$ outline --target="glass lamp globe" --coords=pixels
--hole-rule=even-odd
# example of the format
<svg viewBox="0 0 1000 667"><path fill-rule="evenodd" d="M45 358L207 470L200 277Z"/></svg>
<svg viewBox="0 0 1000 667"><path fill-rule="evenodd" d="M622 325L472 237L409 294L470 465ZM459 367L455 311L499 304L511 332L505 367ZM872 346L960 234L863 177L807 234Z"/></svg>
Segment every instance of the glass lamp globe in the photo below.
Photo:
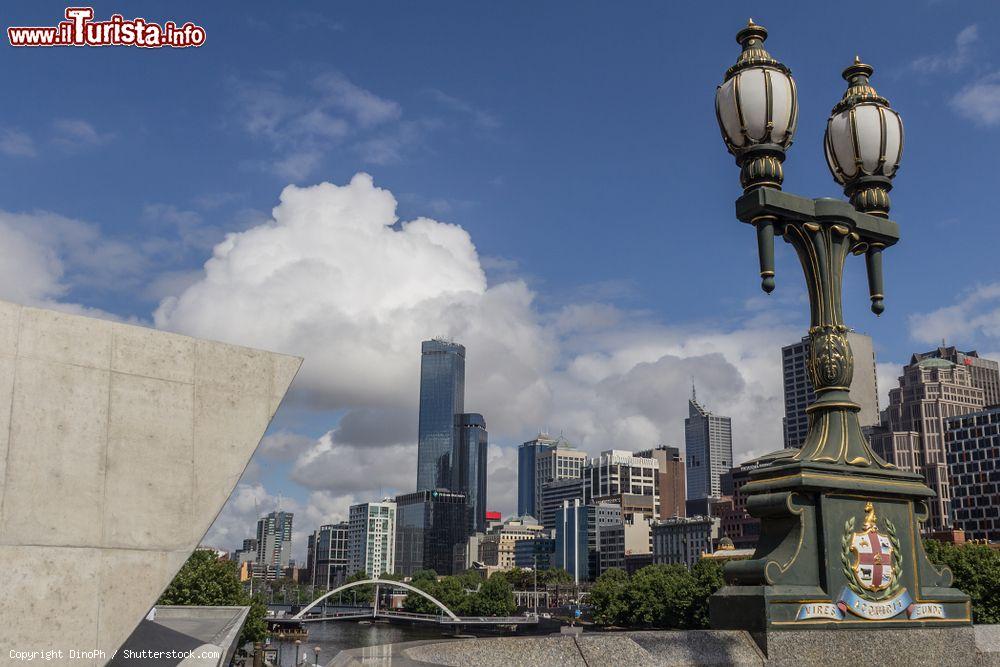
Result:
<svg viewBox="0 0 1000 667"><path fill-rule="evenodd" d="M716 90L716 115L727 148L741 168L741 183L746 191L766 186L780 189L783 179L782 162L786 151L792 143L798 118L797 90L789 69L771 56L763 47L768 32L764 27L753 23L752 19L735 37L743 49L736 63L727 70L724 81Z"/></svg>
<svg viewBox="0 0 1000 667"><path fill-rule="evenodd" d="M877 93L868 80L874 69L856 58L854 63L843 71L843 76L848 82L848 88L843 97L833 109L827 124L824 143L827 162L835 181L844 186L844 191L858 211L887 218L890 205L888 194L901 160L904 136L902 122L898 113L890 107L888 101Z"/></svg>

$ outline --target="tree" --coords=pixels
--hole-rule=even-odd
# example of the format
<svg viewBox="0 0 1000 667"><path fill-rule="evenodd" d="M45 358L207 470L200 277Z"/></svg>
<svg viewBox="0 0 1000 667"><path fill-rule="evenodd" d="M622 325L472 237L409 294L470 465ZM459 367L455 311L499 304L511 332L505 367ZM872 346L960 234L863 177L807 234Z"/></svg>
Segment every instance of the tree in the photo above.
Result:
<svg viewBox="0 0 1000 667"><path fill-rule="evenodd" d="M260 596L251 599L244 590L233 561L221 561L213 551L196 550L189 558L157 601L158 605L239 606L251 606L241 634L241 643L263 640L266 634L266 606Z"/></svg>
<svg viewBox="0 0 1000 667"><path fill-rule="evenodd" d="M539 586L543 586L565 584L572 584L574 580L573 576L566 570L562 568L549 568L538 572L538 582Z"/></svg>
<svg viewBox="0 0 1000 667"><path fill-rule="evenodd" d="M691 570L696 582L696 594L694 605L692 623L691 628L710 628L709 611L709 597L724 586L722 564L712 560L700 559Z"/></svg>
<svg viewBox="0 0 1000 667"><path fill-rule="evenodd" d="M506 578L495 574L483 583L478 592L467 596L462 610L463 614L474 616L511 616L516 610L513 594L513 588Z"/></svg>
<svg viewBox="0 0 1000 667"><path fill-rule="evenodd" d="M435 598L456 614L465 606L466 593L460 581L455 577L447 576L440 579L434 578L425 578L417 579L415 574L411 584ZM410 592L404 600L404 610L415 613L436 614L442 613L439 607L423 596L416 593Z"/></svg>
<svg viewBox="0 0 1000 667"><path fill-rule="evenodd" d="M599 576L591 590L589 598L594 608L594 619L599 625L622 626L629 624L629 603L627 598L628 594L629 580L628 574L624 570L617 568L610 568Z"/></svg>
<svg viewBox="0 0 1000 667"><path fill-rule="evenodd" d="M627 596L631 610L630 619L632 625L687 629L693 625L694 602L697 595L697 586L694 576L683 564L659 564L645 567L639 570L630 579Z"/></svg>
<svg viewBox="0 0 1000 667"><path fill-rule="evenodd" d="M937 566L949 566L954 576L954 587L969 595L972 601L973 622L979 624L994 624L1000 622L1000 554L988 545L980 544L955 545L926 539L924 544L929 560Z"/></svg>

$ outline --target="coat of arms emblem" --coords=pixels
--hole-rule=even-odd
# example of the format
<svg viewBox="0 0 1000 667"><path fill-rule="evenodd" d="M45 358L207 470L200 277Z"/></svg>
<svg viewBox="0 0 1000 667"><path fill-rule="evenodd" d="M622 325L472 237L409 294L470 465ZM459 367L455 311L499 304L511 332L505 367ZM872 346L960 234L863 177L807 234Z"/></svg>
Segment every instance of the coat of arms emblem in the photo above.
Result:
<svg viewBox="0 0 1000 667"><path fill-rule="evenodd" d="M888 589L898 577L894 563L897 559L893 540L879 531L874 506L869 501L865 507L864 530L851 534L849 551L853 559L851 566L854 580L866 591L879 592Z"/></svg>

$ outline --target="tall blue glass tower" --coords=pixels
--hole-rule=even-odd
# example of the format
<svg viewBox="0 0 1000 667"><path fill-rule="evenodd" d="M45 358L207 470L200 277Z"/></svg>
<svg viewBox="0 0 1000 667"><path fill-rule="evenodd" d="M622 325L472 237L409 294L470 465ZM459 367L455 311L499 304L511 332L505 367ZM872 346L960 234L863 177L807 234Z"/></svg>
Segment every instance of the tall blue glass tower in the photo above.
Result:
<svg viewBox="0 0 1000 667"><path fill-rule="evenodd" d="M488 436L485 420L481 414L475 413L455 415L456 447L452 455L452 491L465 494L470 511L469 533L486 533L486 519Z"/></svg>
<svg viewBox="0 0 1000 667"><path fill-rule="evenodd" d="M434 339L422 343L419 417L418 430L417 490L431 490L439 488L451 488L451 459L456 439L455 416L464 413L465 349L461 344Z"/></svg>
<svg viewBox="0 0 1000 667"><path fill-rule="evenodd" d="M556 441L545 434L540 433L534 440L525 442L518 448L518 515L521 516L534 514L536 505L536 470L538 458L545 452L556 448Z"/></svg>

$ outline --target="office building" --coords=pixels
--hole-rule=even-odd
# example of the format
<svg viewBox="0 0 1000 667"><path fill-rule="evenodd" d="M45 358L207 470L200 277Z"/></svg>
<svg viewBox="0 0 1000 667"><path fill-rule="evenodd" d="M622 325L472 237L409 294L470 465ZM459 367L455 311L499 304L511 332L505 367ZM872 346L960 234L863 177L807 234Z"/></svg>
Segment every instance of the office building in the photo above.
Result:
<svg viewBox="0 0 1000 667"><path fill-rule="evenodd" d="M328 590L344 583L347 577L353 573L349 572L349 523L343 523L324 525L308 537L307 548L307 583L319 590Z"/></svg>
<svg viewBox="0 0 1000 667"><path fill-rule="evenodd" d="M622 521L621 507L618 503L604 502L588 505L588 566L590 577L595 580L607 567L601 557L601 537L602 531L620 525Z"/></svg>
<svg viewBox="0 0 1000 667"><path fill-rule="evenodd" d="M586 453L575 449L565 439L559 438L555 443L555 447L539 453L536 460L535 483L535 507L532 513L536 518L542 518L542 503L541 490L544 485L554 482L568 479L577 480L581 478L582 472L588 458Z"/></svg>
<svg viewBox="0 0 1000 667"><path fill-rule="evenodd" d="M455 450L452 457L452 482L450 489L454 492L464 494L469 508L469 523L467 534L486 531L488 436L485 420L481 414L468 413L455 415Z"/></svg>
<svg viewBox="0 0 1000 667"><path fill-rule="evenodd" d="M439 575L450 575L455 573L456 547L465 544L469 535L469 509L465 495L444 490L423 490L396 496L395 545L394 572L408 577L421 570L432 570Z"/></svg>
<svg viewBox="0 0 1000 667"><path fill-rule="evenodd" d="M656 460L658 468L657 477L657 493L659 497L660 509L659 518L663 519L678 516L685 516L686 486L686 480L684 462L678 447L660 446L652 449L635 452L636 456L642 458L651 458Z"/></svg>
<svg viewBox="0 0 1000 667"><path fill-rule="evenodd" d="M930 487L935 491L936 497L927 500L931 514L924 526L927 531L945 530L951 526L951 496L945 445L948 418L982 410L984 401L983 390L972 385L969 367L936 357L917 359L916 355L909 365L905 366L898 386L889 391L889 404L883 413L881 426L868 430L871 446L879 456L903 470L921 473Z"/></svg>
<svg viewBox="0 0 1000 667"><path fill-rule="evenodd" d="M624 506L622 495L647 496L654 513L659 513L658 484L658 464L655 459L636 456L630 452L619 450L608 450L589 460L583 471L585 505L603 501L618 502Z"/></svg>
<svg viewBox="0 0 1000 667"><path fill-rule="evenodd" d="M689 417L685 419L687 498L693 500L721 496L721 476L733 465L731 418L724 416L714 415L697 402L693 389L692 396L689 400Z"/></svg>
<svg viewBox="0 0 1000 667"><path fill-rule="evenodd" d="M599 558L600 574L611 568L618 568L628 571L630 559L648 556L652 553L651 528L652 518L645 514L623 512L621 520L601 528L598 535L600 553Z"/></svg>
<svg viewBox="0 0 1000 667"><path fill-rule="evenodd" d="M684 564L691 568L703 554L711 554L719 537L720 521L714 517L696 517L682 518L678 517L662 521L652 527L653 555L654 564Z"/></svg>
<svg viewBox="0 0 1000 667"><path fill-rule="evenodd" d="M379 577L386 573L395 573L395 548L396 504L390 499L386 499L381 502L369 502L350 506L348 533L349 567L350 574L363 570L368 577Z"/></svg>
<svg viewBox="0 0 1000 667"><path fill-rule="evenodd" d="M536 474L538 458L541 454L556 447L557 440L544 433L539 433L535 439L523 443L518 450L518 516L534 515L536 511Z"/></svg>
<svg viewBox="0 0 1000 667"><path fill-rule="evenodd" d="M238 563L242 563L246 562L255 563L257 559L257 540L254 538L248 538L243 540L242 547L234 551L233 560Z"/></svg>
<svg viewBox="0 0 1000 667"><path fill-rule="evenodd" d="M519 540L514 543L514 552L515 566L522 569L531 569L541 571L553 568L553 557L557 543L553 538L546 536L538 536L532 539Z"/></svg>
<svg viewBox="0 0 1000 667"><path fill-rule="evenodd" d="M465 350L463 345L440 339L435 339L422 342L418 431L417 490L431 490L439 488L449 488L451 484L451 459L456 443L455 415L464 414Z"/></svg>
<svg viewBox="0 0 1000 667"><path fill-rule="evenodd" d="M564 569L572 575L575 583L588 580L589 576L588 535L588 517L589 507L581 504L579 498L572 501L564 501L557 510L554 517L555 529L555 551L553 557L553 566Z"/></svg>
<svg viewBox="0 0 1000 667"><path fill-rule="evenodd" d="M720 535L730 539L735 549L752 549L756 547L760 533L760 519L751 516L747 511L747 496L742 489L749 480L750 472L760 466L751 461L731 469L722 476L721 483L723 498L729 498L728 507L722 507L717 511L710 510L710 514L720 519Z"/></svg>
<svg viewBox="0 0 1000 667"><path fill-rule="evenodd" d="M274 511L258 520L256 541L258 546L255 571L259 571L262 576L269 580L277 579L283 570L289 566L291 552L293 512Z"/></svg>
<svg viewBox="0 0 1000 667"><path fill-rule="evenodd" d="M807 368L809 353L809 336L782 348L782 367L784 383L785 415L783 419L784 443L785 448L802 447L808 428L808 416L805 409L816 399ZM848 331L847 336L855 362L853 379L849 393L851 400L861 407L858 417L861 427L877 425L879 421L878 393L875 356L872 339L868 336Z"/></svg>
<svg viewBox="0 0 1000 667"><path fill-rule="evenodd" d="M551 481L542 484L539 497L540 501L539 522L548 529L555 528L555 513L562 506L564 501L583 500L583 479L579 477L571 479L563 479Z"/></svg>
<svg viewBox="0 0 1000 667"><path fill-rule="evenodd" d="M983 390L984 406L989 407L1000 405L1000 364L996 361L979 357L976 351L963 352L952 346L947 347L943 346L929 352L915 354L911 359L911 363L930 358L944 359L958 365L964 366L968 369L972 386Z"/></svg>
<svg viewBox="0 0 1000 667"><path fill-rule="evenodd" d="M488 567L492 567L501 570L507 570L516 566L515 555L515 546L518 541L535 538L541 536L551 536L551 531L547 530L531 516L509 518L500 525L495 527L480 539L479 548L479 561Z"/></svg>
<svg viewBox="0 0 1000 667"><path fill-rule="evenodd" d="M946 445L952 501L953 527L964 531L965 539L974 540L1000 541L1000 406L994 406L985 410L946 419Z"/></svg>

